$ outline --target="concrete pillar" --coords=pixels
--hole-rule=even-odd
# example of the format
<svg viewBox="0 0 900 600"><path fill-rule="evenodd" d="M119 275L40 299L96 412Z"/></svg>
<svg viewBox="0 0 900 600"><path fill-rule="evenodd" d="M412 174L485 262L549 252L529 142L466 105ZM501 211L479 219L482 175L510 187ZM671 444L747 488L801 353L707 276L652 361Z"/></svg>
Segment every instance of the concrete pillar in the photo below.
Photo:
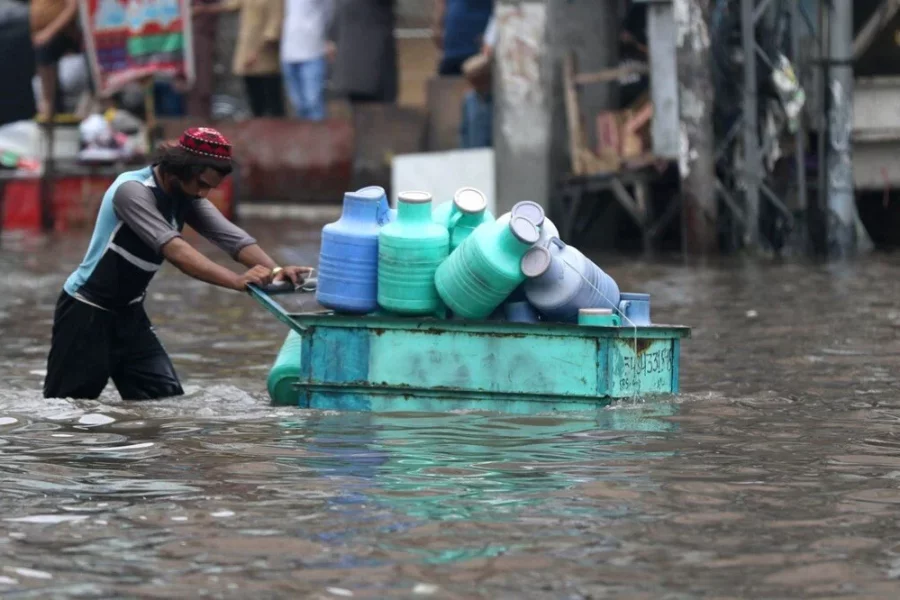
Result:
<svg viewBox="0 0 900 600"><path fill-rule="evenodd" d="M714 97L710 56L710 40L708 30L709 0L673 0L673 8L675 28L681 134L679 164L681 179L682 219L684 236L683 245L686 254L690 256L714 255L718 253L718 202L715 189L716 180L714 159L715 143L712 117Z"/></svg>
<svg viewBox="0 0 900 600"><path fill-rule="evenodd" d="M569 151L561 71L563 57L570 51L575 50L578 72L595 71L615 66L618 60L619 0L498 0L496 11L498 31L494 84L494 141L497 189L497 211L503 213L520 200L535 200L549 210L549 201L558 177L570 169ZM580 102L587 142L593 147L595 139L594 118L598 112L615 107L618 87L614 84L587 86L580 91Z"/></svg>
<svg viewBox="0 0 900 600"><path fill-rule="evenodd" d="M851 0L835 0L832 4L829 26L830 64L827 94L828 105L827 168L827 206L826 210L827 252L829 258L844 258L871 248L871 243L857 213L852 166L852 141L854 76L852 63L854 31L853 14L853 4Z"/></svg>

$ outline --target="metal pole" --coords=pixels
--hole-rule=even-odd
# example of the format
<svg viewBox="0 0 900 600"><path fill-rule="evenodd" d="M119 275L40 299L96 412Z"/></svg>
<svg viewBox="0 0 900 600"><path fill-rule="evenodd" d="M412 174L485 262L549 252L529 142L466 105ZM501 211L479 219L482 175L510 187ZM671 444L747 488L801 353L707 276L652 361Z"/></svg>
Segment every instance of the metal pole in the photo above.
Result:
<svg viewBox="0 0 900 600"><path fill-rule="evenodd" d="M683 247L688 256L713 255L719 253L718 232L718 203L715 185L715 145L713 121L713 108L714 94L707 19L709 12L709 0L673 0L673 11L675 22L676 54L679 94L679 114L682 137L679 160L681 183Z"/></svg>
<svg viewBox="0 0 900 600"><path fill-rule="evenodd" d="M852 63L853 49L853 11L852 0L833 0L830 23L829 58L830 70L826 95L829 101L828 115L827 204L826 214L827 234L827 251L829 258L841 258L853 255L857 252L856 213L852 164L852 139L853 89L854 79Z"/></svg>
<svg viewBox="0 0 900 600"><path fill-rule="evenodd" d="M806 129L805 120L802 114L798 117L798 127L795 136L795 157L796 179L798 187L797 208L802 212L806 212L808 203L807 192L806 147ZM798 82L800 80L800 62L801 58L800 43L800 16L799 1L789 1L790 12L791 52Z"/></svg>
<svg viewBox="0 0 900 600"><path fill-rule="evenodd" d="M744 70L743 129L744 160L742 182L745 190L746 216L745 245L757 250L759 242L759 184L762 178L758 131L757 61L755 34L755 0L741 0L741 18Z"/></svg>
<svg viewBox="0 0 900 600"><path fill-rule="evenodd" d="M828 52L828 26L830 9L827 2L823 0L818 2L818 12L816 64L813 83L817 100L814 113L817 133L816 155L817 177L815 201L807 210L809 234L815 254L823 256L827 254L826 234L827 170L827 149L828 127L827 110L828 104L826 83L829 71L827 62Z"/></svg>

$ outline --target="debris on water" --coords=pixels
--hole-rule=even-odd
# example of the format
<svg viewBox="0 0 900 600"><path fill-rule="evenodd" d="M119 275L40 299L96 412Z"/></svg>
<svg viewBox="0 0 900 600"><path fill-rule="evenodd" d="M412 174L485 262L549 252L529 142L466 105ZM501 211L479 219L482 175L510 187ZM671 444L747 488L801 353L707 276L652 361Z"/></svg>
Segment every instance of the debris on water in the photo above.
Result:
<svg viewBox="0 0 900 600"><path fill-rule="evenodd" d="M749 319L754 319L758 317L758 312L755 310L748 310L746 313L746 317Z"/></svg>
<svg viewBox="0 0 900 600"><path fill-rule="evenodd" d="M18 580L5 576L0 576L0 585L14 585L18 584Z"/></svg>
<svg viewBox="0 0 900 600"><path fill-rule="evenodd" d="M212 517L221 518L230 517L235 515L236 514L232 511L228 510L221 510L223 511L218 511L210 514Z"/></svg>
<svg viewBox="0 0 900 600"><path fill-rule="evenodd" d="M21 567L8 567L6 568L23 577L27 577L41 579L51 579L53 578L52 574L42 571Z"/></svg>
<svg viewBox="0 0 900 600"><path fill-rule="evenodd" d="M333 587L327 587L326 591L334 595L346 597L353 597L354 595L352 591L346 589Z"/></svg>
<svg viewBox="0 0 900 600"><path fill-rule="evenodd" d="M154 446L154 442L144 442L123 446L101 447L89 448L85 448L84 451L93 452L120 451L123 450L129 450L140 449Z"/></svg>
<svg viewBox="0 0 900 600"><path fill-rule="evenodd" d="M94 426L103 425L115 422L115 419L103 414L86 414L78 419L78 423L82 425Z"/></svg>
<svg viewBox="0 0 900 600"><path fill-rule="evenodd" d="M25 523L44 524L56 524L68 522L76 522L89 518L85 515L57 515L45 514L14 518L5 518L4 521Z"/></svg>
<svg viewBox="0 0 900 600"><path fill-rule="evenodd" d="M42 377L45 377L47 373L45 369L35 369L29 371L29 374Z"/></svg>
<svg viewBox="0 0 900 600"><path fill-rule="evenodd" d="M437 585L424 583L419 583L414 586L413 591L414 594L426 595L430 595L436 593L439 589Z"/></svg>
<svg viewBox="0 0 900 600"><path fill-rule="evenodd" d="M0 417L0 426L13 424L18 422L18 419L16 419L12 417Z"/></svg>
<svg viewBox="0 0 900 600"><path fill-rule="evenodd" d="M189 520L187 516L174 516L170 518L173 521L178 521L180 522Z"/></svg>

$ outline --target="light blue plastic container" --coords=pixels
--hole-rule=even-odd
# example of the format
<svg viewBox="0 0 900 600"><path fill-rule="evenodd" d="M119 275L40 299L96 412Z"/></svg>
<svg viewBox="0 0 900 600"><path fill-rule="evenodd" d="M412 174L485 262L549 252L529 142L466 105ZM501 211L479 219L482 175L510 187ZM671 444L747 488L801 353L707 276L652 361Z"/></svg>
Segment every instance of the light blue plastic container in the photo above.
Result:
<svg viewBox="0 0 900 600"><path fill-rule="evenodd" d="M348 192L344 195L342 215L339 220L323 227L319 261L319 270L316 300L323 306L338 312L357 314L366 314L377 309L377 284L379 217L390 220L384 211L382 202L383 190L374 186L355 192Z"/></svg>
<svg viewBox="0 0 900 600"><path fill-rule="evenodd" d="M633 325L640 326L647 326L651 325L650 310L650 295L645 293L621 293L620 300L618 306L619 313L628 319L622 318L623 325L629 326Z"/></svg>

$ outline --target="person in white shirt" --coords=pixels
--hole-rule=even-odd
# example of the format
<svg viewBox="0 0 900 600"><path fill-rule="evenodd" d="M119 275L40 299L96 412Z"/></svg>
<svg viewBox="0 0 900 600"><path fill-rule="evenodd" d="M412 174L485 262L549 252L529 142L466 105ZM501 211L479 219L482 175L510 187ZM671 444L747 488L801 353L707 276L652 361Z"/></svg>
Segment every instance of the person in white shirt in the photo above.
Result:
<svg viewBox="0 0 900 600"><path fill-rule="evenodd" d="M326 53L330 51L330 46L327 40L327 32L334 13L333 0L285 0L285 9L281 45L282 72L289 99L298 118L319 121L325 118L325 108L324 87L327 66Z"/></svg>

